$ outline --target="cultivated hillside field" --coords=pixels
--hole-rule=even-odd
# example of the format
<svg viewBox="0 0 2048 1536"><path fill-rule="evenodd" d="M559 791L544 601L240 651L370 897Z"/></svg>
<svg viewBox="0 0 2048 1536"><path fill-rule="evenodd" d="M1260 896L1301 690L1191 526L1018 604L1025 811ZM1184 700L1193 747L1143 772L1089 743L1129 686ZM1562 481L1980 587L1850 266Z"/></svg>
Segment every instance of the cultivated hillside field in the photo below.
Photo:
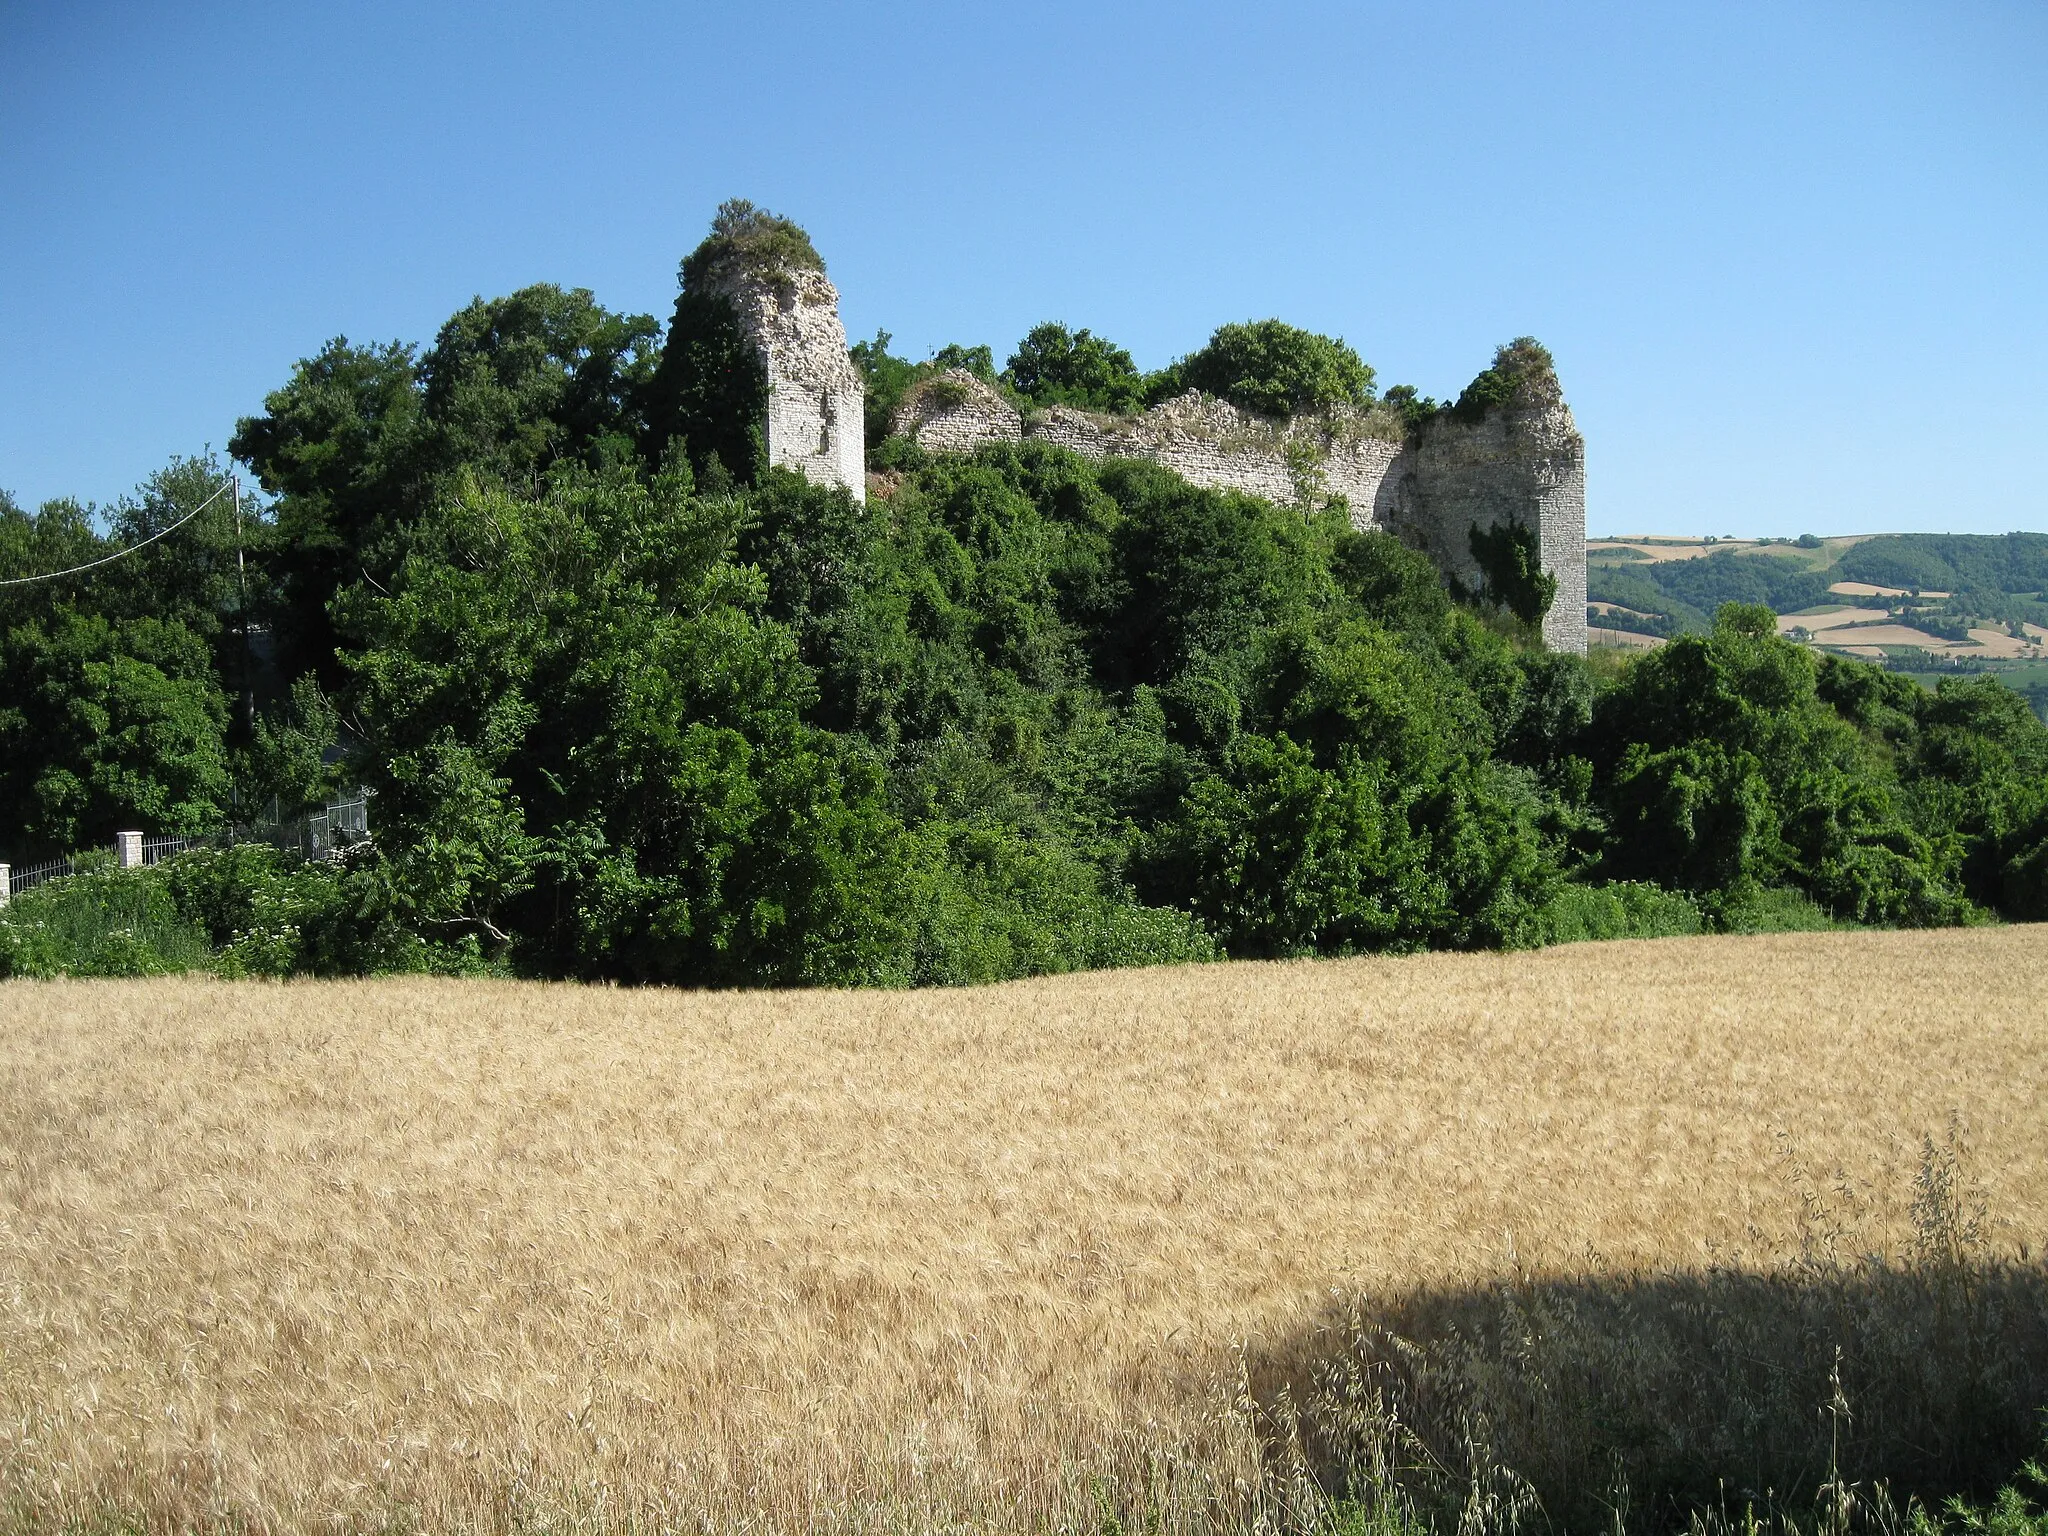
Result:
<svg viewBox="0 0 2048 1536"><path fill-rule="evenodd" d="M1919 1370L1921 1408L1943 1420L2040 1389L2041 1241L2048 1236L2048 927L1592 943L1541 952L1113 971L959 991L712 994L474 982L11 982L0 988L0 1470L6 1523L339 1529L1088 1528L1141 1519L1172 1529L1296 1521L1370 1435L1370 1376L1400 1358L1376 1328L1486 1336L1485 1307L1507 1305L1525 1356L1610 1314L1659 1346L1629 1349L1645 1422L1718 1393L1782 1395L1789 1424L1822 1423L1832 1360L1791 1359L1844 1317L1869 1334L1849 1352L1859 1445L1910 1414L1884 1372ZM1535 1440L1498 1407L1500 1443L1539 1463L1571 1420L1571 1392L1542 1388ZM1408 1358L1418 1405L1456 1396ZM1941 1354L1947 1327L1969 1332L1967 1368ZM1899 1428L1921 1453L1947 1429Z"/></svg>

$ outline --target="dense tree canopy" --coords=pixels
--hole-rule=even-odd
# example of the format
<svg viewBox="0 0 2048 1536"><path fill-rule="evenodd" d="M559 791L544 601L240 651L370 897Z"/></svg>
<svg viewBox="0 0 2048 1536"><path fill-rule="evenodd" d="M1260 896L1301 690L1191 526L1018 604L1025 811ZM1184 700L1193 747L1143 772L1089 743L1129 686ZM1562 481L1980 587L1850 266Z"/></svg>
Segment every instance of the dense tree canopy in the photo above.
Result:
<svg viewBox="0 0 2048 1536"><path fill-rule="evenodd" d="M1030 402L1129 411L1165 389L1197 387L1265 413L1370 402L1373 374L1344 344L1269 321L1229 327L1161 378L1091 331L1037 326L997 376L989 348L953 348L920 364L890 355L887 333L855 348L888 483L865 503L762 464L757 420L764 382L706 277L721 261L815 262L795 225L735 204L690 262L669 329L546 284L464 306L426 348L329 342L240 425L231 446L269 493L238 520L223 499L169 536L89 574L0 589L0 854L19 860L103 841L117 827L200 832L359 783L370 788L375 846L344 869L299 872L251 851L180 864L168 897L232 968L266 971L431 965L700 985L973 981L1066 968L1208 957L1523 944L1583 932L1594 909L1671 927L1742 926L1763 910L1883 924L2048 916L2048 729L1995 681L1919 684L1779 639L1768 608L1700 609L1700 631L1617 669L1542 651L1530 629L1550 597L1530 541L1509 527L1484 538L1485 593L1452 593L1425 556L1344 520L1196 487L1154 464L1088 461L1039 441L932 459L884 433L892 406L923 373L961 365ZM59 570L140 545L221 488L223 465L179 459L113 509L0 504L0 578ZM1547 353L1526 340L1506 347L1453 409L1484 412L1554 390ZM1412 398L1417 431L1438 407Z"/></svg>

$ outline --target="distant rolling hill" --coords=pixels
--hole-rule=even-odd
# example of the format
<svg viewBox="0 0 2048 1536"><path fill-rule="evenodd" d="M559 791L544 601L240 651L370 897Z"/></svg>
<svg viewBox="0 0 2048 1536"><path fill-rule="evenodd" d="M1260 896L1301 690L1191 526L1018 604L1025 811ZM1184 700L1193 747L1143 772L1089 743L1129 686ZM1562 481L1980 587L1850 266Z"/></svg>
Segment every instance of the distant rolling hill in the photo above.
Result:
<svg viewBox="0 0 2048 1536"><path fill-rule="evenodd" d="M1781 616L1780 630L1816 647L1859 656L1926 679L1956 672L1993 671L2028 695L2048 718L2048 533L2014 533L2001 536L1922 534L1764 540L1599 539L1588 543L1588 620L1594 639L1641 645L1633 636L1664 638L1710 628L1714 612L1725 602L1764 604Z"/></svg>

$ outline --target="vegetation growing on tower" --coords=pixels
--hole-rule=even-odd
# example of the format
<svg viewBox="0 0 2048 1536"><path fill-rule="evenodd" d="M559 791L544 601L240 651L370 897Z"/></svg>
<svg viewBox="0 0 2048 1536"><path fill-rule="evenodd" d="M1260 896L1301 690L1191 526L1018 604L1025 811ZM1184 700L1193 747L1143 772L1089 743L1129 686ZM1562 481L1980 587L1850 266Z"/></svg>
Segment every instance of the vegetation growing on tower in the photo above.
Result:
<svg viewBox="0 0 2048 1536"><path fill-rule="evenodd" d="M793 221L760 208L745 199L731 199L721 204L712 222L711 232L681 263L678 280L683 288L701 287L717 270L759 273L806 270L824 272L825 265L806 231Z"/></svg>
<svg viewBox="0 0 2048 1536"><path fill-rule="evenodd" d="M1483 419L1488 408L1510 406L1536 409L1556 402L1561 396L1551 353L1533 338L1524 336L1500 347L1491 366L1479 374L1461 393L1451 410L1461 419L1471 421Z"/></svg>
<svg viewBox="0 0 2048 1536"><path fill-rule="evenodd" d="M646 447L649 458L659 463L673 451L683 452L696 473L717 485L733 479L751 485L766 467L766 446L761 424L770 387L763 360L744 332L730 292L733 281L792 271L824 271L824 264L806 232L796 223L738 198L721 203L708 236L679 264L679 292L658 367L649 386Z"/></svg>

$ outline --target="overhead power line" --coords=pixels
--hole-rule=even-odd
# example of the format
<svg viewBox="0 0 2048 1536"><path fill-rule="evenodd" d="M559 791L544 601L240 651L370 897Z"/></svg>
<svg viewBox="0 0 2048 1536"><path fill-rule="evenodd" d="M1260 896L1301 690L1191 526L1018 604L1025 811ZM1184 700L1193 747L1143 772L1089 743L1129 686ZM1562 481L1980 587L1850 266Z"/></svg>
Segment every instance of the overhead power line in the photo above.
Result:
<svg viewBox="0 0 2048 1536"><path fill-rule="evenodd" d="M236 481L232 476L201 504L176 522L141 540L101 559L64 570L25 577L0 580L0 587L8 587L63 578L113 563L172 533L194 518L236 485Z"/></svg>

